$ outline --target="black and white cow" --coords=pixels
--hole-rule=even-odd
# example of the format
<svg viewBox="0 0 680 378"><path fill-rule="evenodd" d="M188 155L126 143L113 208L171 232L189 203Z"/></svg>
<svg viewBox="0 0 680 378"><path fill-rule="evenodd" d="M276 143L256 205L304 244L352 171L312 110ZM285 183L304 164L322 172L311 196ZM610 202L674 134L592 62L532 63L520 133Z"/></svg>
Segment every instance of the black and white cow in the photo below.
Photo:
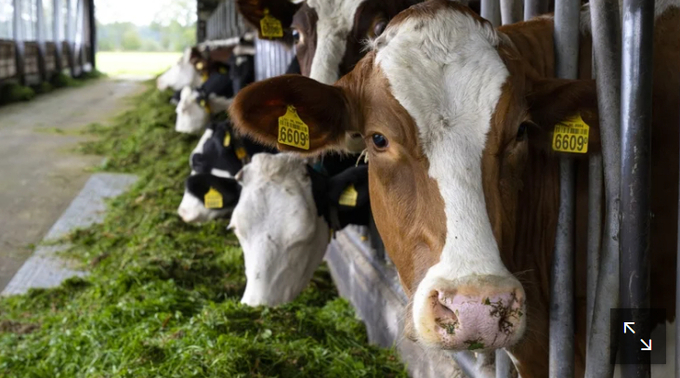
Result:
<svg viewBox="0 0 680 378"><path fill-rule="evenodd" d="M186 181L184 195L178 209L178 213L183 220L188 223L204 222L228 216L238 200L238 193L239 187L233 180L234 175L241 170L244 164L248 162L251 157L260 152L275 152L274 150L254 142L248 138L238 137L233 134L229 121L210 123L190 156L191 175ZM222 196L222 204L218 206L210 203L207 207L204 201L211 187L216 195Z"/></svg>
<svg viewBox="0 0 680 378"><path fill-rule="evenodd" d="M160 90L164 90L169 88L178 91L185 87L195 88L201 85L201 76L194 66L194 61L201 53L195 48L188 47L184 51L183 55L178 62L157 78L157 88Z"/></svg>
<svg viewBox="0 0 680 378"><path fill-rule="evenodd" d="M355 167L348 159L310 166L307 161L294 154L287 153L273 154L262 153L254 156L251 163L245 166L236 176L236 180L241 184L240 197L231 217L229 228L233 230L238 238L244 253L247 283L241 302L253 306L261 305L274 306L294 300L307 285L323 258L332 234L332 230L339 230L350 224L367 225L370 218L370 205L368 195L368 173L366 164ZM340 172L324 172L328 170Z"/></svg>
<svg viewBox="0 0 680 378"><path fill-rule="evenodd" d="M186 87L182 89L176 109L177 116L176 123L176 131L193 134L200 133L208 122L211 113L218 113L226 111L231 102L230 100L240 89L253 82L255 78L254 56L255 50L252 38L243 37L233 51L227 63L210 62L209 75L204 83L196 89Z"/></svg>

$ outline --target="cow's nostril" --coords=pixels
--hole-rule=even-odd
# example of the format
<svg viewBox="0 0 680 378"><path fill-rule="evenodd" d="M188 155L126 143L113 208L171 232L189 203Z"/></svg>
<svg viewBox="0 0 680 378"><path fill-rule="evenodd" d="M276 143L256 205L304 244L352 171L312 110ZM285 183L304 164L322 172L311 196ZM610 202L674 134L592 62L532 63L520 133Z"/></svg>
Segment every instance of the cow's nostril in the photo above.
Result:
<svg viewBox="0 0 680 378"><path fill-rule="evenodd" d="M448 297L445 292L440 292L434 291L431 297L433 300L433 312L435 324L446 332L447 334L454 335L456 331L460 326L459 320L453 308L448 307L447 302Z"/></svg>

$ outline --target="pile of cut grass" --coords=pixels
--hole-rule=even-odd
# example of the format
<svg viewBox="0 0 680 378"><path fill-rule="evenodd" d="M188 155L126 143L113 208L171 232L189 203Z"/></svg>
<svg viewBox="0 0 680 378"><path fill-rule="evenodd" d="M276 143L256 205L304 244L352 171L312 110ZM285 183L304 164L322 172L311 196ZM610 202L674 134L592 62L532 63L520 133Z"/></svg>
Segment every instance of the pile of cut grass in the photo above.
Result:
<svg viewBox="0 0 680 378"><path fill-rule="evenodd" d="M169 94L155 91L149 83L150 90L135 99L136 108L118 117L112 127L92 126L90 132L99 135L99 140L82 145L83 152L103 154L108 158L100 170L136 173L141 178L131 191L110 201L105 223L72 234L69 238L74 247L66 253L83 262L91 273L86 279L70 279L57 289L33 290L24 295L0 299L0 377L315 377L405 377L406 373L395 352L369 345L363 324L357 320L350 305L338 296L325 267L318 270L311 284L295 302L276 308L252 308L238 303L245 286L242 253L234 236L225 230L226 221L217 221L200 226L184 224L175 213L183 191L183 181L188 173L188 156L198 138L173 132L174 111L168 104Z"/></svg>

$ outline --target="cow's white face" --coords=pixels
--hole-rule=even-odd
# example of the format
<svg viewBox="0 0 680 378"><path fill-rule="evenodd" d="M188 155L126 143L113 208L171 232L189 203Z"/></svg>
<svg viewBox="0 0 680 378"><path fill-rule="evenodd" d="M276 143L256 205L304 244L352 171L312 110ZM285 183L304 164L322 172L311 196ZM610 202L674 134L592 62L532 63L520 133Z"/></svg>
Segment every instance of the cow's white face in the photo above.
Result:
<svg viewBox="0 0 680 378"><path fill-rule="evenodd" d="M218 210L212 209L208 209L204 206L203 202L191 193L185 188L184 194L181 202L177 210L178 214L184 222L191 223L200 223L209 221L227 216L229 212L229 209L222 209ZM208 139L212 138L213 130L207 128L189 157L192 156L197 153L203 153L203 147ZM219 177L231 177L230 173L225 171L220 171ZM192 176L196 174L193 170L191 173Z"/></svg>
<svg viewBox="0 0 680 378"><path fill-rule="evenodd" d="M283 153L275 155L265 153L255 154L251 163L245 166L237 176L242 186L241 196L231 218L230 228L234 230L244 251L247 285L241 302L252 306L261 305L273 306L292 301L308 284L315 270L322 261L329 239L329 228L322 216L318 216L312 193L311 181L307 174L305 162L295 155Z"/></svg>
<svg viewBox="0 0 680 378"><path fill-rule="evenodd" d="M331 84L340 78L340 65L347 48L347 39L354 26L355 15L358 8L365 0L307 0L307 4L316 11L318 18L316 29L317 39L311 67L310 77L325 84Z"/></svg>
<svg viewBox="0 0 680 378"><path fill-rule="evenodd" d="M201 82L201 77L189 60L190 56L190 49L186 49L182 58L174 65L160 76L157 78L157 88L160 90L171 88L176 91L181 89L187 86L193 88L200 86Z"/></svg>
<svg viewBox="0 0 680 378"><path fill-rule="evenodd" d="M197 100L199 96L199 92L188 87L184 87L180 94L180 99L176 109L176 126L175 130L182 133L197 134L203 130L208 121L209 116L205 109L199 104Z"/></svg>

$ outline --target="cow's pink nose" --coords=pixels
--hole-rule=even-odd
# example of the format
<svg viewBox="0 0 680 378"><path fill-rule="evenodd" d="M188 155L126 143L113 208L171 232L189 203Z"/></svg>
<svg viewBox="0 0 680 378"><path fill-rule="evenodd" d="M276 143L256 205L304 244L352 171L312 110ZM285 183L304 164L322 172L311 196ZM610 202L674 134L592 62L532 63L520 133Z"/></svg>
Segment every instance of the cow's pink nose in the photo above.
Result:
<svg viewBox="0 0 680 378"><path fill-rule="evenodd" d="M435 290L431 294L433 308L431 313L434 317L434 326L441 346L447 349L467 350L495 349L511 345L515 343L523 332L525 321L524 294L522 288L503 292L489 292L485 294L470 288L458 288L451 290Z"/></svg>

